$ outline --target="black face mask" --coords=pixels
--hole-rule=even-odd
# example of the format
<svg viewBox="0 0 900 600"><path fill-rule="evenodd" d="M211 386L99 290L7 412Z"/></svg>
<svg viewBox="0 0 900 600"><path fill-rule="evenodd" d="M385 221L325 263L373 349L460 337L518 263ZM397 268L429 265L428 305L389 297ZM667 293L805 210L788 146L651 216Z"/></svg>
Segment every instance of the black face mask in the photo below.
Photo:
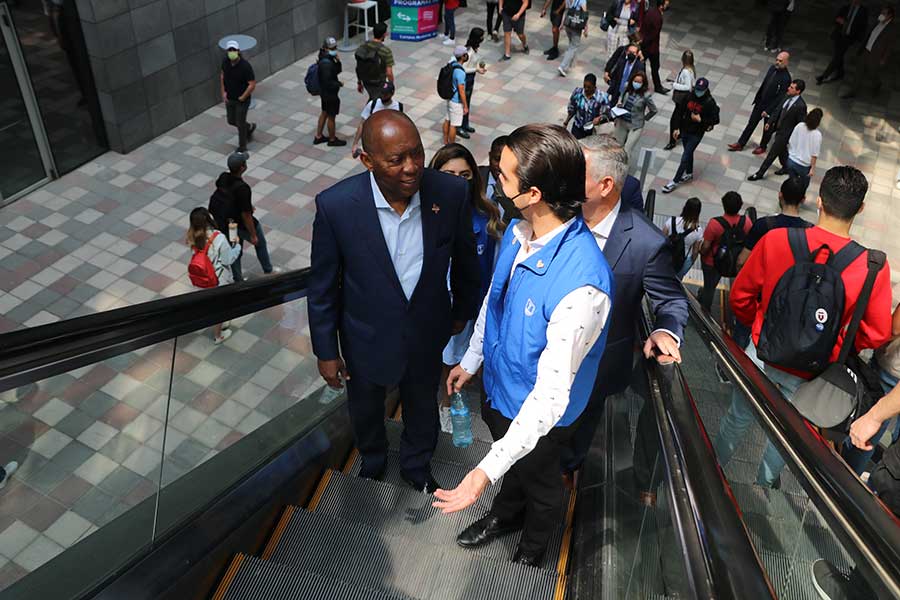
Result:
<svg viewBox="0 0 900 600"><path fill-rule="evenodd" d="M630 62L633 62L635 59L635 54L629 53L626 56L626 60Z"/></svg>

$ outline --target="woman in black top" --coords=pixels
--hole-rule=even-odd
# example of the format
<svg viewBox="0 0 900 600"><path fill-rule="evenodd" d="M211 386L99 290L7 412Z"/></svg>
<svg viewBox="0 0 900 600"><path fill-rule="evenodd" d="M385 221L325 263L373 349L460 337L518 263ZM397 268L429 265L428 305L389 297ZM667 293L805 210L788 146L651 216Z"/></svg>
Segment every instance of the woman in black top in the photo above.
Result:
<svg viewBox="0 0 900 600"><path fill-rule="evenodd" d="M317 125L316 136L313 143L317 145L327 142L327 146L345 146L347 141L336 137L336 130L335 119L340 110L340 100L338 94L343 84L337 76L342 72L342 66L338 56L336 39L332 37L327 37L319 53L318 68L318 77L320 86L321 110ZM327 123L329 137L324 137L323 130Z"/></svg>

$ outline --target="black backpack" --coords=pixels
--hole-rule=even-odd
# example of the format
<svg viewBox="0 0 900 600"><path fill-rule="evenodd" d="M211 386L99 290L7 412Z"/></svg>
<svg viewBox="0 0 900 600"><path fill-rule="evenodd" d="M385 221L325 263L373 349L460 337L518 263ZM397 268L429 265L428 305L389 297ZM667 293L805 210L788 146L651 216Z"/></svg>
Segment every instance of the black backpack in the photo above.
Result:
<svg viewBox="0 0 900 600"><path fill-rule="evenodd" d="M780 278L773 291L765 313L757 347L758 357L766 362L804 372L819 374L828 366L841 329L845 302L845 290L841 273L867 250L852 240L836 254L825 244L810 252L805 228L790 228L787 232L794 263ZM829 254L826 263L816 263L815 258L821 251Z"/></svg>
<svg viewBox="0 0 900 600"><path fill-rule="evenodd" d="M237 207L233 192L233 187L225 189L217 187L211 196L209 201L208 210L215 220L219 231L228 236L228 219L234 219L239 222L239 215L237 215Z"/></svg>
<svg viewBox="0 0 900 600"><path fill-rule="evenodd" d="M383 59L379 53L377 47L372 44L363 44L355 52L357 78L364 83L376 83L381 81L385 78L386 72L386 65Z"/></svg>
<svg viewBox="0 0 900 600"><path fill-rule="evenodd" d="M440 97L445 100L451 100L456 92L455 86L453 84L453 74L456 69L464 70L462 66L456 63L448 63L441 67L437 80L437 91Z"/></svg>
<svg viewBox="0 0 900 600"><path fill-rule="evenodd" d="M668 238L671 247L672 255L672 263L676 273L680 271L683 266L686 259L688 250L685 245L685 240L688 235L696 231L696 227L677 233L676 232L676 217L672 216L670 231Z"/></svg>
<svg viewBox="0 0 900 600"><path fill-rule="evenodd" d="M743 249L746 236L744 229L746 216L742 215L735 225L731 226L723 216L714 218L723 227L723 233L719 241L718 247L713 257L714 266L722 277L735 277L738 271L737 264L739 255Z"/></svg>

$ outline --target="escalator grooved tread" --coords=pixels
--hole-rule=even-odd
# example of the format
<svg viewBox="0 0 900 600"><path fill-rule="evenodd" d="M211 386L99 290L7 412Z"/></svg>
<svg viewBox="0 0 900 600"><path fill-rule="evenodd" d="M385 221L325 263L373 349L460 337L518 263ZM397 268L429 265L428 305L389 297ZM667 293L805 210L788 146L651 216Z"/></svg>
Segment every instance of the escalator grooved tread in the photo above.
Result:
<svg viewBox="0 0 900 600"><path fill-rule="evenodd" d="M350 477L334 471L315 510L346 521L368 525L383 535L413 539L437 546L455 545L457 534L474 521L482 517L486 511L486 505L477 504L457 513L445 515L431 505L432 497L407 487L393 486L387 483L365 479ZM520 532L503 537L483 547L470 550L473 554L506 561L511 558L520 537ZM545 571L555 573L565 526L565 512L560 513L558 526L552 537L543 563Z"/></svg>
<svg viewBox="0 0 900 600"><path fill-rule="evenodd" d="M324 577L339 579L358 585L428 600L449 600L473 598L490 598L494 600L516 600L520 598L553 599L558 576L552 571L521 566L506 560L497 560L460 548L456 544L432 545L419 539L415 540L382 533L370 526L321 514L295 510L278 547L271 558L273 562L301 567Z"/></svg>
<svg viewBox="0 0 900 600"><path fill-rule="evenodd" d="M245 555L238 555L242 561L231 584L221 600L412 600L410 597L394 593L387 593L379 590L324 577L300 568L281 565Z"/></svg>
<svg viewBox="0 0 900 600"><path fill-rule="evenodd" d="M475 439L471 445L465 448L458 448L453 445L452 436L442 431L439 436L437 446L432 458L446 463L451 463L473 468L480 462L489 451L491 446L490 442ZM403 423L389 420L385 424L389 448L396 452L400 446L400 439L403 429Z"/></svg>

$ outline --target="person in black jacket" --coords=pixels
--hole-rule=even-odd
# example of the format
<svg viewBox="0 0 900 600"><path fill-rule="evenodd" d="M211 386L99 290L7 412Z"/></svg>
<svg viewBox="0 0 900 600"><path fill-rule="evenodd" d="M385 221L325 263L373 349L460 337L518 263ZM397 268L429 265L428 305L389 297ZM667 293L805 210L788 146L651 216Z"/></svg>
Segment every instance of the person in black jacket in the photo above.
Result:
<svg viewBox="0 0 900 600"><path fill-rule="evenodd" d="M801 79L795 79L788 88L786 96L782 103L777 107L766 125L766 131L770 136L774 133L775 138L765 159L757 171L747 178L751 181L756 181L763 178L768 169L777 157L782 167L776 174L781 175L787 174L788 142L795 127L804 120L807 114L807 106L801 95L805 89L805 82Z"/></svg>
<svg viewBox="0 0 900 600"><path fill-rule="evenodd" d="M794 0L768 0L767 7L770 14L770 20L767 27L766 38L764 49L767 51L779 52L782 47L784 30L793 7Z"/></svg>
<svg viewBox="0 0 900 600"><path fill-rule="evenodd" d="M708 91L709 81L701 76L695 83L693 91L683 102L676 104L674 121L678 123L678 127L673 133L673 137L677 140L681 140L683 147L683 156L673 179L662 188L663 193L671 193L680 183L684 183L693 179L693 155L706 132L711 131L719 122L719 107Z"/></svg>
<svg viewBox="0 0 900 600"><path fill-rule="evenodd" d="M840 80L844 77L845 56L850 47L863 40L867 29L868 19L868 12L866 7L861 5L861 0L853 0L848 4L842 7L835 18L835 25L831 35L833 50L831 61L821 75L816 78L817 85Z"/></svg>
<svg viewBox="0 0 900 600"><path fill-rule="evenodd" d="M318 121L315 139L313 143L317 145L327 142L327 146L345 146L347 141L336 137L336 127L335 120L340 110L339 91L343 85L338 76L342 71L342 66L338 55L336 38L327 36L319 53L318 64L318 75L320 87L321 111ZM323 130L327 123L329 137L324 137Z"/></svg>
<svg viewBox="0 0 900 600"><path fill-rule="evenodd" d="M766 123L784 98L792 79L788 67L790 53L782 52L776 56L775 63L769 69L754 97L753 108L748 123L737 142L728 145L729 151L742 151L761 120L766 118ZM765 153L770 135L768 131L764 131L762 140L758 148L754 150L754 154L760 155Z"/></svg>
<svg viewBox="0 0 900 600"><path fill-rule="evenodd" d="M632 73L645 72L645 64L640 51L639 38L632 38L634 41L628 45L619 47L606 63L604 71L604 79L609 84L610 106L615 105L630 79Z"/></svg>

